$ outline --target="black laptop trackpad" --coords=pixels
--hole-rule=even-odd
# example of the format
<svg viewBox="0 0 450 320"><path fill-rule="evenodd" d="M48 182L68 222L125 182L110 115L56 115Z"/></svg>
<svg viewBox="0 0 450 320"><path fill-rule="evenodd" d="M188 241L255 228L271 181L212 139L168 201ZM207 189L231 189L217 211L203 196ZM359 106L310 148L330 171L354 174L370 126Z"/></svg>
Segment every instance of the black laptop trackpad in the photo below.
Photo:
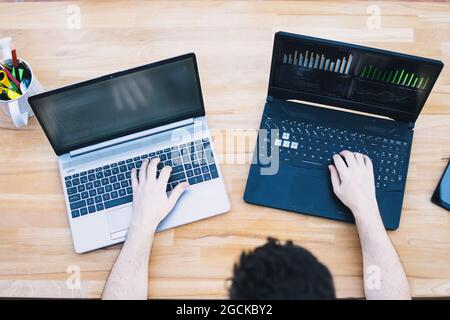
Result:
<svg viewBox="0 0 450 320"><path fill-rule="evenodd" d="M299 209L308 211L311 210L321 212L336 212L337 211L345 215L347 211L345 207L336 197L333 192L332 189L329 173L327 169L314 169L297 167L295 171L296 173L291 181L289 198L289 204Z"/></svg>

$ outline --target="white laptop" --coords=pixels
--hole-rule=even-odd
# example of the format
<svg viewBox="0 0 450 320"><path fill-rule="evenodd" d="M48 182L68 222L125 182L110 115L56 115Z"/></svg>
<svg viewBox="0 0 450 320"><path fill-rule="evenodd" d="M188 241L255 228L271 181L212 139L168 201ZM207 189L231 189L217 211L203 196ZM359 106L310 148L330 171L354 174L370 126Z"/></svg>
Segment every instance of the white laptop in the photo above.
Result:
<svg viewBox="0 0 450 320"><path fill-rule="evenodd" d="M29 98L30 104L57 156L75 250L78 254L125 241L132 212L132 191L130 183L130 173L133 168L139 168L144 159L161 158L159 169L168 164L173 168L167 189L169 193L179 182L188 181L191 186L181 197L176 206L158 227L159 231L223 213L231 209L219 166L215 157L210 135L207 125L195 54L187 54L181 56L105 76L44 93Z"/></svg>

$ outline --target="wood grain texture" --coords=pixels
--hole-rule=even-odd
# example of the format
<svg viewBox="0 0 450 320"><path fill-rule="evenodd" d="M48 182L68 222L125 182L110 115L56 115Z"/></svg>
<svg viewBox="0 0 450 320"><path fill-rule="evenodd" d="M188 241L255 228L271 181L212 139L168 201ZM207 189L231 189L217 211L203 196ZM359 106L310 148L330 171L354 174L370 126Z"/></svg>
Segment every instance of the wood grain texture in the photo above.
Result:
<svg viewBox="0 0 450 320"><path fill-rule="evenodd" d="M394 2L374 2L381 10L380 29L367 29L368 7L373 2L219 1L187 1L125 2L94 1L90 2L0 3L0 36L11 36L20 56L30 62L43 85L49 89L188 52L197 53L208 121L216 137L215 148L226 160L222 167L233 209L227 214L160 233L156 237L150 264L150 298L223 298L227 296L225 281L231 274L232 266L241 252L262 244L267 236L290 239L312 251L333 273L339 297L363 297L360 245L354 225L244 204L242 197L249 166L244 159L250 157L266 94L274 31L281 30L329 38L435 58L450 64L450 5L446 3ZM55 155L35 118L26 129L16 130L0 111L0 297L99 297L109 271L122 245L118 245L82 255L74 254ZM450 296L450 240L449 213L431 203L429 199L450 156L450 72L445 67L417 123L400 230L389 233L404 263L414 297ZM67 30L67 7L73 3L81 9L81 29ZM71 265L81 269L81 289L70 289L66 282Z"/></svg>

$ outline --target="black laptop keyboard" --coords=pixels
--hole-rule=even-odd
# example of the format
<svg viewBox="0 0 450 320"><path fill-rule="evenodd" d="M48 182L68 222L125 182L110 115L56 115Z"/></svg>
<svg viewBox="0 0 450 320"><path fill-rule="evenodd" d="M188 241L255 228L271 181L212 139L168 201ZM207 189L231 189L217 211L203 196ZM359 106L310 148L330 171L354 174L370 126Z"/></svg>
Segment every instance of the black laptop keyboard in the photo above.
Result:
<svg viewBox="0 0 450 320"><path fill-rule="evenodd" d="M267 145L263 143L259 150L259 156L270 155L276 145L279 149L280 159L290 161L295 164L304 163L309 163L313 165L327 165L332 163L332 156L344 150L362 153L370 157L373 163L376 187L383 189L402 189L405 177L409 144L404 141L373 135L341 128L326 126L311 122L290 120L267 117L263 120L262 129L267 129ZM270 138L272 129L278 129L278 136Z"/></svg>
<svg viewBox="0 0 450 320"><path fill-rule="evenodd" d="M158 166L158 175L163 166L172 166L172 171L166 191L171 191L177 184L187 181L191 185L200 183L218 178L218 172L208 138L200 140L142 155L100 167L64 177L66 189L68 195L72 217L78 217L132 202L131 169L140 167L144 159L151 159L159 157L161 161Z"/></svg>

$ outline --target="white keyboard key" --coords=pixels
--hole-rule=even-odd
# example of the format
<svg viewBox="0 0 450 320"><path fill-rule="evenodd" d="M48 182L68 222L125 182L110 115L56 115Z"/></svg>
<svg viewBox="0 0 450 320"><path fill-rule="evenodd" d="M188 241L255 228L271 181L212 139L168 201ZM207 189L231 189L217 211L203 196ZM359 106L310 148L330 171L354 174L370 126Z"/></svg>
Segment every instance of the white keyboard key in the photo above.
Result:
<svg viewBox="0 0 450 320"><path fill-rule="evenodd" d="M298 143L296 142L292 142L291 145L292 150L293 149L297 149L298 147Z"/></svg>
<svg viewBox="0 0 450 320"><path fill-rule="evenodd" d="M290 135L289 133L283 133L282 135L282 139L287 139L285 140L289 139Z"/></svg>
<svg viewBox="0 0 450 320"><path fill-rule="evenodd" d="M283 141L283 147L289 148L290 144L290 141Z"/></svg>
<svg viewBox="0 0 450 320"><path fill-rule="evenodd" d="M281 146L282 142L282 140L278 139L276 139L274 143L275 146Z"/></svg>

